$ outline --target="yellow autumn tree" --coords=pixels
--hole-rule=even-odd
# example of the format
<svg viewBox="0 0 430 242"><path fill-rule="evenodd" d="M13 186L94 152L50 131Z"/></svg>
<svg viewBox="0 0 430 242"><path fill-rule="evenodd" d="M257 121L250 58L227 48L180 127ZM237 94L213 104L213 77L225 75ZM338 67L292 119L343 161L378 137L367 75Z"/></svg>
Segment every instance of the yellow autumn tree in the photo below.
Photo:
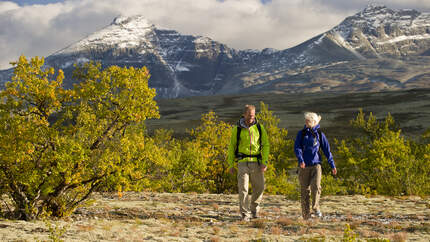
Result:
<svg viewBox="0 0 430 242"><path fill-rule="evenodd" d="M213 110L208 113L201 116L201 124L190 132L194 139L193 141L197 146L202 157L200 159L202 162L197 166L200 171L204 171L200 177L201 182L206 185L208 191L217 193L230 192L235 191L235 183L233 177L229 175L227 169L228 165L226 161L232 126L220 120Z"/></svg>
<svg viewBox="0 0 430 242"><path fill-rule="evenodd" d="M100 64L89 63L77 68L75 78L80 82L70 90L63 89L62 83L64 76L61 70L57 72L52 68L44 68L44 58L33 58L29 61L22 55L18 62L14 63L15 69L13 78L0 93L0 176L1 180L0 191L12 201L13 213L17 218L29 220L44 214L61 217L69 214L109 177L118 177L110 180L127 184L126 179L133 177L138 162L136 158L143 141L143 132L135 132L147 118L159 118L158 108L154 100L155 90L148 87L149 72L144 68L138 69L113 66L102 70Z"/></svg>

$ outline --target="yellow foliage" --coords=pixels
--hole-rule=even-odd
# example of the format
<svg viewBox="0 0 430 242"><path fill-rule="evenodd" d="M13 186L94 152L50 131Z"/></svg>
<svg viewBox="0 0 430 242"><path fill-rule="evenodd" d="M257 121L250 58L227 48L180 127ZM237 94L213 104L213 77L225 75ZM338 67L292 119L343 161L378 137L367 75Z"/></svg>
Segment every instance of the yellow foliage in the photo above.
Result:
<svg viewBox="0 0 430 242"><path fill-rule="evenodd" d="M33 58L29 61L22 55L15 66L14 75L11 82L7 83L5 90L1 91L0 116L0 164L1 187L8 188L2 191L15 201L22 201L15 204L20 218L31 219L38 217L44 210L55 216L63 216L69 214L105 181L110 180L115 188L119 184L125 187L131 182L128 178L134 176L139 165L135 159L141 150L134 147L140 143L144 135L142 122L147 119L159 117L158 108L154 100L155 90L148 87L149 75L147 69L121 68L114 65L102 71L100 64L89 63L76 70L76 76L80 81L71 91L62 87L64 73L59 69L56 78L54 68L43 68L44 58Z"/></svg>

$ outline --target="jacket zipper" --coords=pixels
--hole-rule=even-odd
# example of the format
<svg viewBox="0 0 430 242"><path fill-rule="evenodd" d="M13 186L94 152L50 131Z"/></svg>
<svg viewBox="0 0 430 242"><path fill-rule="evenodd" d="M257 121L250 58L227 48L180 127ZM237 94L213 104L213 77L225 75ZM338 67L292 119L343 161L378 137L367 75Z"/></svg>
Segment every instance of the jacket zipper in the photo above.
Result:
<svg viewBox="0 0 430 242"><path fill-rule="evenodd" d="M250 143L250 155L252 155L252 138L251 127L249 127L248 131L249 129ZM251 160L252 160L251 156L250 159Z"/></svg>

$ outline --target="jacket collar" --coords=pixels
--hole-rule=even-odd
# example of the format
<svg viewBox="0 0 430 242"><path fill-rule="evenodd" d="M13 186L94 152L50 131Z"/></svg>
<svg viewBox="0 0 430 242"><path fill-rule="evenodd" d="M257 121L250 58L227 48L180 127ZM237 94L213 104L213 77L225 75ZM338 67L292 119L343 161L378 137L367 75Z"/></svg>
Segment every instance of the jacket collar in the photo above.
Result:
<svg viewBox="0 0 430 242"><path fill-rule="evenodd" d="M247 129L254 125L256 125L258 122L256 117L254 121L249 127L248 127L245 122L245 121L244 117L241 117L238 122L237 125L242 128L247 128Z"/></svg>
<svg viewBox="0 0 430 242"><path fill-rule="evenodd" d="M312 128L312 133L313 131L314 133L317 132L317 129L321 128L320 127L320 125L318 124ZM309 131L310 133L311 129L311 128L308 128L305 124L304 129L305 131Z"/></svg>

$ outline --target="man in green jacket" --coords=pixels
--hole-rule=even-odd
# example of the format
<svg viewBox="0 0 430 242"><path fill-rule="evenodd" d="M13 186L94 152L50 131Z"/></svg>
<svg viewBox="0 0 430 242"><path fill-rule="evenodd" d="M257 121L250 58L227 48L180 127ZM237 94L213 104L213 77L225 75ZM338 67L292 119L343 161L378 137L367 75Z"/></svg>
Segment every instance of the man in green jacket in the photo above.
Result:
<svg viewBox="0 0 430 242"><path fill-rule="evenodd" d="M259 206L261 202L264 189L264 173L267 169L269 152L269 144L267 132L263 126L256 121L255 114L255 106L251 105L246 105L244 111L243 117L238 122L237 126L233 128L228 153L229 172L233 174L235 169L234 166L236 160L238 169L237 177L238 181L239 203L240 211L243 221L249 221L251 217L256 219L258 215ZM253 193L252 191L251 202L248 203L249 196L248 193L249 181L251 182Z"/></svg>

